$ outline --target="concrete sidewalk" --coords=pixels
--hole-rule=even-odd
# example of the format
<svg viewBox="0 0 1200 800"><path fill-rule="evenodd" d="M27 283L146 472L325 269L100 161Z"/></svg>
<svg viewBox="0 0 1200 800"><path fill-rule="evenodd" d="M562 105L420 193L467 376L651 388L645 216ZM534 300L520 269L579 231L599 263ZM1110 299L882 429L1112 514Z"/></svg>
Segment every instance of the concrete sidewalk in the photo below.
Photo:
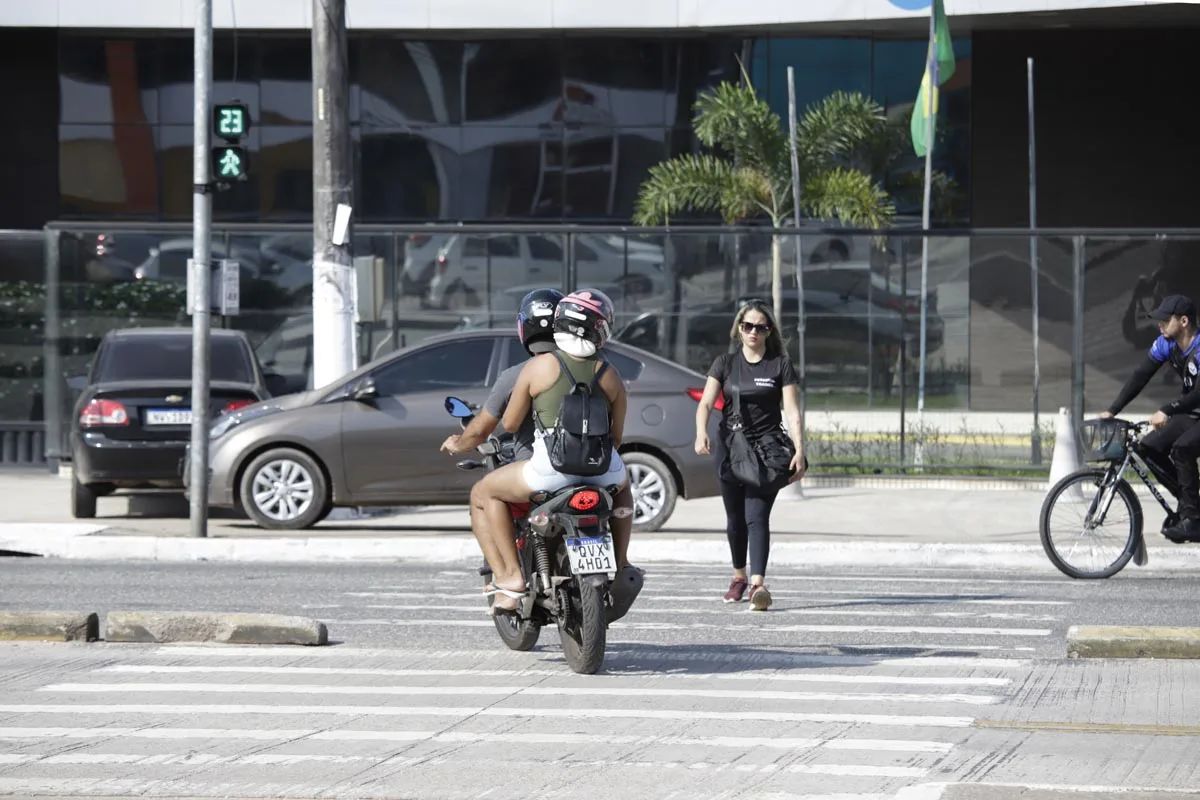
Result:
<svg viewBox="0 0 1200 800"><path fill-rule="evenodd" d="M364 517L344 509L309 531L268 532L233 514L211 519L208 539L189 538L186 506L176 498L102 498L95 521L71 521L66 515L68 482L49 476L0 476L6 522L0 524L0 550L63 558L163 560L312 561L378 560L457 561L478 559L478 549L470 532L464 507L396 509ZM1057 575L1047 561L1038 540L1038 520L1045 487L1033 482L1007 490L971 489L972 483L947 484L959 489L912 488L904 484L834 485L816 479L801 492L781 495L772 514L772 564L802 566L914 566L1036 569ZM724 511L720 497L681 502L661 532L637 534L630 553L635 562L679 561L728 563ZM1173 545L1158 534L1164 515L1147 493L1142 499L1151 569L1200 569L1200 546Z"/></svg>

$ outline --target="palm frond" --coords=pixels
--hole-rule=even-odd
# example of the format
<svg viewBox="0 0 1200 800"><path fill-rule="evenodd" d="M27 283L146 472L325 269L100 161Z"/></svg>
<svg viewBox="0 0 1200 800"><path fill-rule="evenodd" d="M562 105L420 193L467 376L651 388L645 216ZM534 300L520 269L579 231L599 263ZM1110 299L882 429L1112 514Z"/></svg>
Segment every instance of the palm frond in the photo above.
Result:
<svg viewBox="0 0 1200 800"><path fill-rule="evenodd" d="M735 167L731 162L709 154L697 155L689 154L658 164L650 169L648 178L641 185L634 212L634 222L638 225L653 225L666 223L673 216L686 211L717 211L728 224L756 214L763 208L764 194L769 197L770 182L763 174L748 167Z"/></svg>
<svg viewBox="0 0 1200 800"><path fill-rule="evenodd" d="M815 171L840 160L848 160L858 154L871 142L877 139L887 122L883 109L875 100L863 94L837 91L806 109L797 125L797 145L805 172Z"/></svg>
<svg viewBox="0 0 1200 800"><path fill-rule="evenodd" d="M700 97L695 104L694 128L698 139L708 148L720 148L735 158L738 163L766 172L775 172L788 154L789 144L781 118L758 96L752 87L723 82Z"/></svg>
<svg viewBox="0 0 1200 800"><path fill-rule="evenodd" d="M895 207L885 191L867 174L859 170L837 167L809 176L802 200L803 210L811 216L820 219L841 221L855 227L877 229L889 226L895 218Z"/></svg>

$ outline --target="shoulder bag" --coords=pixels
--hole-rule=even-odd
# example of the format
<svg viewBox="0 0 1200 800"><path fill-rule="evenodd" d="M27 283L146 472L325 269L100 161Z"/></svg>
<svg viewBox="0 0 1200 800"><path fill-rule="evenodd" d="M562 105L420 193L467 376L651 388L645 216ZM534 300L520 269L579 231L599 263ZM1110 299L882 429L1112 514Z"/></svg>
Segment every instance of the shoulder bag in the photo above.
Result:
<svg viewBox="0 0 1200 800"><path fill-rule="evenodd" d="M735 360L734 368L727 371L730 385L731 407L726 410L725 443L728 454L728 470L734 479L744 485L765 493L777 492L787 485L791 476L791 461L795 454L795 446L782 428L774 428L764 433L751 436L746 429L740 399L740 386L742 375L742 359L740 353L730 357Z"/></svg>

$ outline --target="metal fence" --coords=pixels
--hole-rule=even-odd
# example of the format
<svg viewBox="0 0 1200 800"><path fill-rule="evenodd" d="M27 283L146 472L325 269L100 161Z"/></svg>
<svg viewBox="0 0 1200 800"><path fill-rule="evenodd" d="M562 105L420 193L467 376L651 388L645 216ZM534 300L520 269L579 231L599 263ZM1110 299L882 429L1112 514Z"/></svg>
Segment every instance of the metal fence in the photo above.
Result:
<svg viewBox="0 0 1200 800"><path fill-rule="evenodd" d="M921 307L921 230L868 231L814 227L776 231L782 238L782 322L793 358L797 358L797 263L804 293L807 416L810 460L824 468L889 471L913 467L914 443L920 443L926 470L1037 470L1045 467L1038 440L1053 437L1054 412L1065 405L1079 415L1106 406L1158 333L1145 313L1167 292L1200 295L1188 268L1200 231L973 230L931 232L929 248L925 414L915 418ZM532 225L357 225L353 243L359 302L358 349L362 363L455 328L512 326L519 298L534 286L597 287L611 295L617 308L617 338L704 373L715 356L728 349L730 321L740 298L770 297L772 229L760 227L647 228ZM59 222L40 232L0 232L0 431L8 421L16 439L1 452L30 452L37 421L45 420L45 456L53 463L67 455L64 436L74 400L69 378L84 374L104 332L129 326L189 324L183 305L186 260L192 251L190 225ZM242 313L215 323L247 330L264 365L304 385L311 372L311 228L299 225L215 224L214 258L235 258L242 270ZM1164 375L1130 408L1132 414L1149 412L1179 390L1173 375ZM1033 408L1035 317L1040 359L1039 408ZM1037 240L1037 309L1033 305L1030 236Z"/></svg>

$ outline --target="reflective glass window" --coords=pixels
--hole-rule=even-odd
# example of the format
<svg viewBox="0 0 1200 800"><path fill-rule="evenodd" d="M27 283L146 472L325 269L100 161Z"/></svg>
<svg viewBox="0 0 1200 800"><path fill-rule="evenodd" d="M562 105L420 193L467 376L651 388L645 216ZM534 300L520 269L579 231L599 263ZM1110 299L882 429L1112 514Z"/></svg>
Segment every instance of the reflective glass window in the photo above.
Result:
<svg viewBox="0 0 1200 800"><path fill-rule="evenodd" d="M155 40L146 38L110 38L91 36L64 36L60 39L59 64L60 120L64 123L91 123L124 124L153 123L158 121L157 50Z"/></svg>

